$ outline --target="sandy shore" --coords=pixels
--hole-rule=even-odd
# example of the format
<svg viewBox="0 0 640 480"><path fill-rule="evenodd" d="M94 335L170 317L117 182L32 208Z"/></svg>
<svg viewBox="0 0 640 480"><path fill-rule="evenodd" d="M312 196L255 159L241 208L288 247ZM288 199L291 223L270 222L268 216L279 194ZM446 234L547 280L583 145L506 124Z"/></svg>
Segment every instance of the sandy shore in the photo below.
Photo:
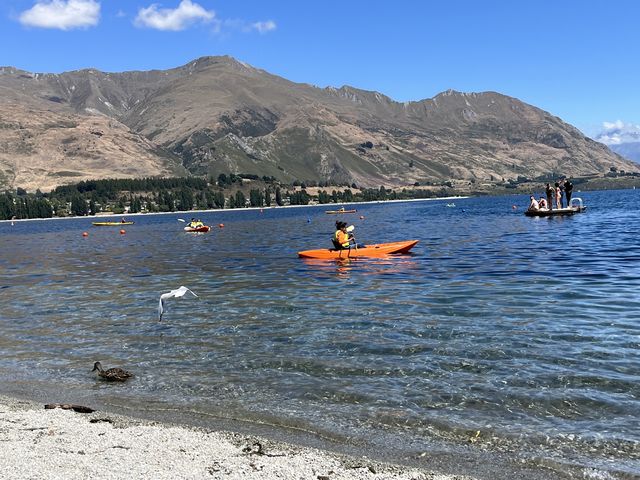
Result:
<svg viewBox="0 0 640 480"><path fill-rule="evenodd" d="M336 480L345 479L380 480L384 479L413 480L469 480L470 477L443 475L419 469L376 462L365 457L351 457L240 434L213 431L142 421L103 412L83 413L60 409L44 409L44 405L4 397L0 397L0 470L2 479L126 479L247 479Z"/></svg>

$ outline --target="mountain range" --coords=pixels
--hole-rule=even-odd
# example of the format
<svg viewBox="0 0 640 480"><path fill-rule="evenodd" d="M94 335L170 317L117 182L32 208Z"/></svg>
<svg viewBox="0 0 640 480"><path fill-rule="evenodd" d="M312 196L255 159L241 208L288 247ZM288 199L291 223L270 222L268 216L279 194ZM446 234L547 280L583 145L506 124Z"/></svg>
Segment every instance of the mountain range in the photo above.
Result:
<svg viewBox="0 0 640 480"><path fill-rule="evenodd" d="M613 122L604 122L601 131L593 137L597 141L605 144L614 152L625 158L640 163L640 126L632 123L626 123L620 120Z"/></svg>
<svg viewBox="0 0 640 480"><path fill-rule="evenodd" d="M609 145L609 148L616 153L625 158L640 163L640 142L629 142L619 144Z"/></svg>
<svg viewBox="0 0 640 480"><path fill-rule="evenodd" d="M90 69L54 74L26 72L13 67L0 67L0 188L50 189L56 186L89 179L241 173L273 177L284 182L299 180L374 187L398 187L455 180L491 184L521 177L533 178L548 175L581 176L603 174L615 166L618 171L639 172L640 165L628 161L551 114L519 100L496 92L464 93L448 90L430 99L401 103L379 93L347 86L322 88L293 82L228 57L203 57L175 69L110 73Z"/></svg>

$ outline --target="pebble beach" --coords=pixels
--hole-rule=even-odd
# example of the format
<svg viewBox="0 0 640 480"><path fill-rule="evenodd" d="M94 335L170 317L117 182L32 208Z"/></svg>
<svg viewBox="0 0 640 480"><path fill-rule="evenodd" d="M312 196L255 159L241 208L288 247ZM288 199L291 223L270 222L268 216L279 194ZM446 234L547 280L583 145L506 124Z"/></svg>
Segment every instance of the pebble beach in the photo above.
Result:
<svg viewBox="0 0 640 480"><path fill-rule="evenodd" d="M472 476L444 475L420 469L377 462L364 457L353 457L231 432L208 431L203 429L144 421L98 411L91 413L78 413L70 409L45 409L42 404L0 396L0 471L3 479L122 479L126 478L165 479L306 479L329 480L351 479L360 480L471 480Z"/></svg>

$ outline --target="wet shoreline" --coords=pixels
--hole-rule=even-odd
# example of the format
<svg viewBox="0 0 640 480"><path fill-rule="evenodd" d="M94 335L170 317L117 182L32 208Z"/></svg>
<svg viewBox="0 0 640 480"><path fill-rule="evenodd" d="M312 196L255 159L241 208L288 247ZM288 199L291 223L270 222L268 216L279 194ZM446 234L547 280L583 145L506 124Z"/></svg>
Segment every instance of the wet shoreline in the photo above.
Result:
<svg viewBox="0 0 640 480"><path fill-rule="evenodd" d="M455 444L435 439L428 440L429 447L409 454L405 451L395 451L392 447L380 448L371 442L346 437L329 432L314 432L306 429L280 425L266 419L254 419L226 418L192 410L190 406L152 405L131 405L115 399L107 400L96 398L84 397L82 393L69 395L69 390L57 391L52 388L39 386L30 394L24 395L25 384L8 390L6 383L0 393L0 412L16 405L31 412L44 410L44 405L53 403L82 405L95 410L89 417L96 418L110 417L118 419L122 425L152 424L167 429L176 427L187 430L195 429L242 437L246 446L256 438L263 442L288 445L296 449L310 449L331 456L335 455L349 458L351 462L367 461L373 464L389 464L402 471L418 470L424 477L408 476L412 479L417 478L447 480L508 480L516 478L520 480L565 480L579 478L592 478L583 475L586 470L575 466L560 464L546 460L527 461L517 452L505 449L501 452L485 448L472 442ZM67 412L79 418L87 415L69 411ZM622 476L616 476L611 478L633 478Z"/></svg>

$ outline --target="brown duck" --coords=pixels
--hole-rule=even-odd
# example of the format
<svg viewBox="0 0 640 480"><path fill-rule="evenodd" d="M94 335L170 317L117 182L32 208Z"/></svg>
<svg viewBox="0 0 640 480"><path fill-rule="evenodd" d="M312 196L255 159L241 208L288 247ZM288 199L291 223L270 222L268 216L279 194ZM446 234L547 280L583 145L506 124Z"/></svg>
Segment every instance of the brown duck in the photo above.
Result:
<svg viewBox="0 0 640 480"><path fill-rule="evenodd" d="M99 362L95 362L92 372L97 371L99 377L107 381L112 381L121 382L125 381L129 378L133 377L133 374L131 372L124 370L120 368L112 368L105 370L102 367L101 362L97 361Z"/></svg>

